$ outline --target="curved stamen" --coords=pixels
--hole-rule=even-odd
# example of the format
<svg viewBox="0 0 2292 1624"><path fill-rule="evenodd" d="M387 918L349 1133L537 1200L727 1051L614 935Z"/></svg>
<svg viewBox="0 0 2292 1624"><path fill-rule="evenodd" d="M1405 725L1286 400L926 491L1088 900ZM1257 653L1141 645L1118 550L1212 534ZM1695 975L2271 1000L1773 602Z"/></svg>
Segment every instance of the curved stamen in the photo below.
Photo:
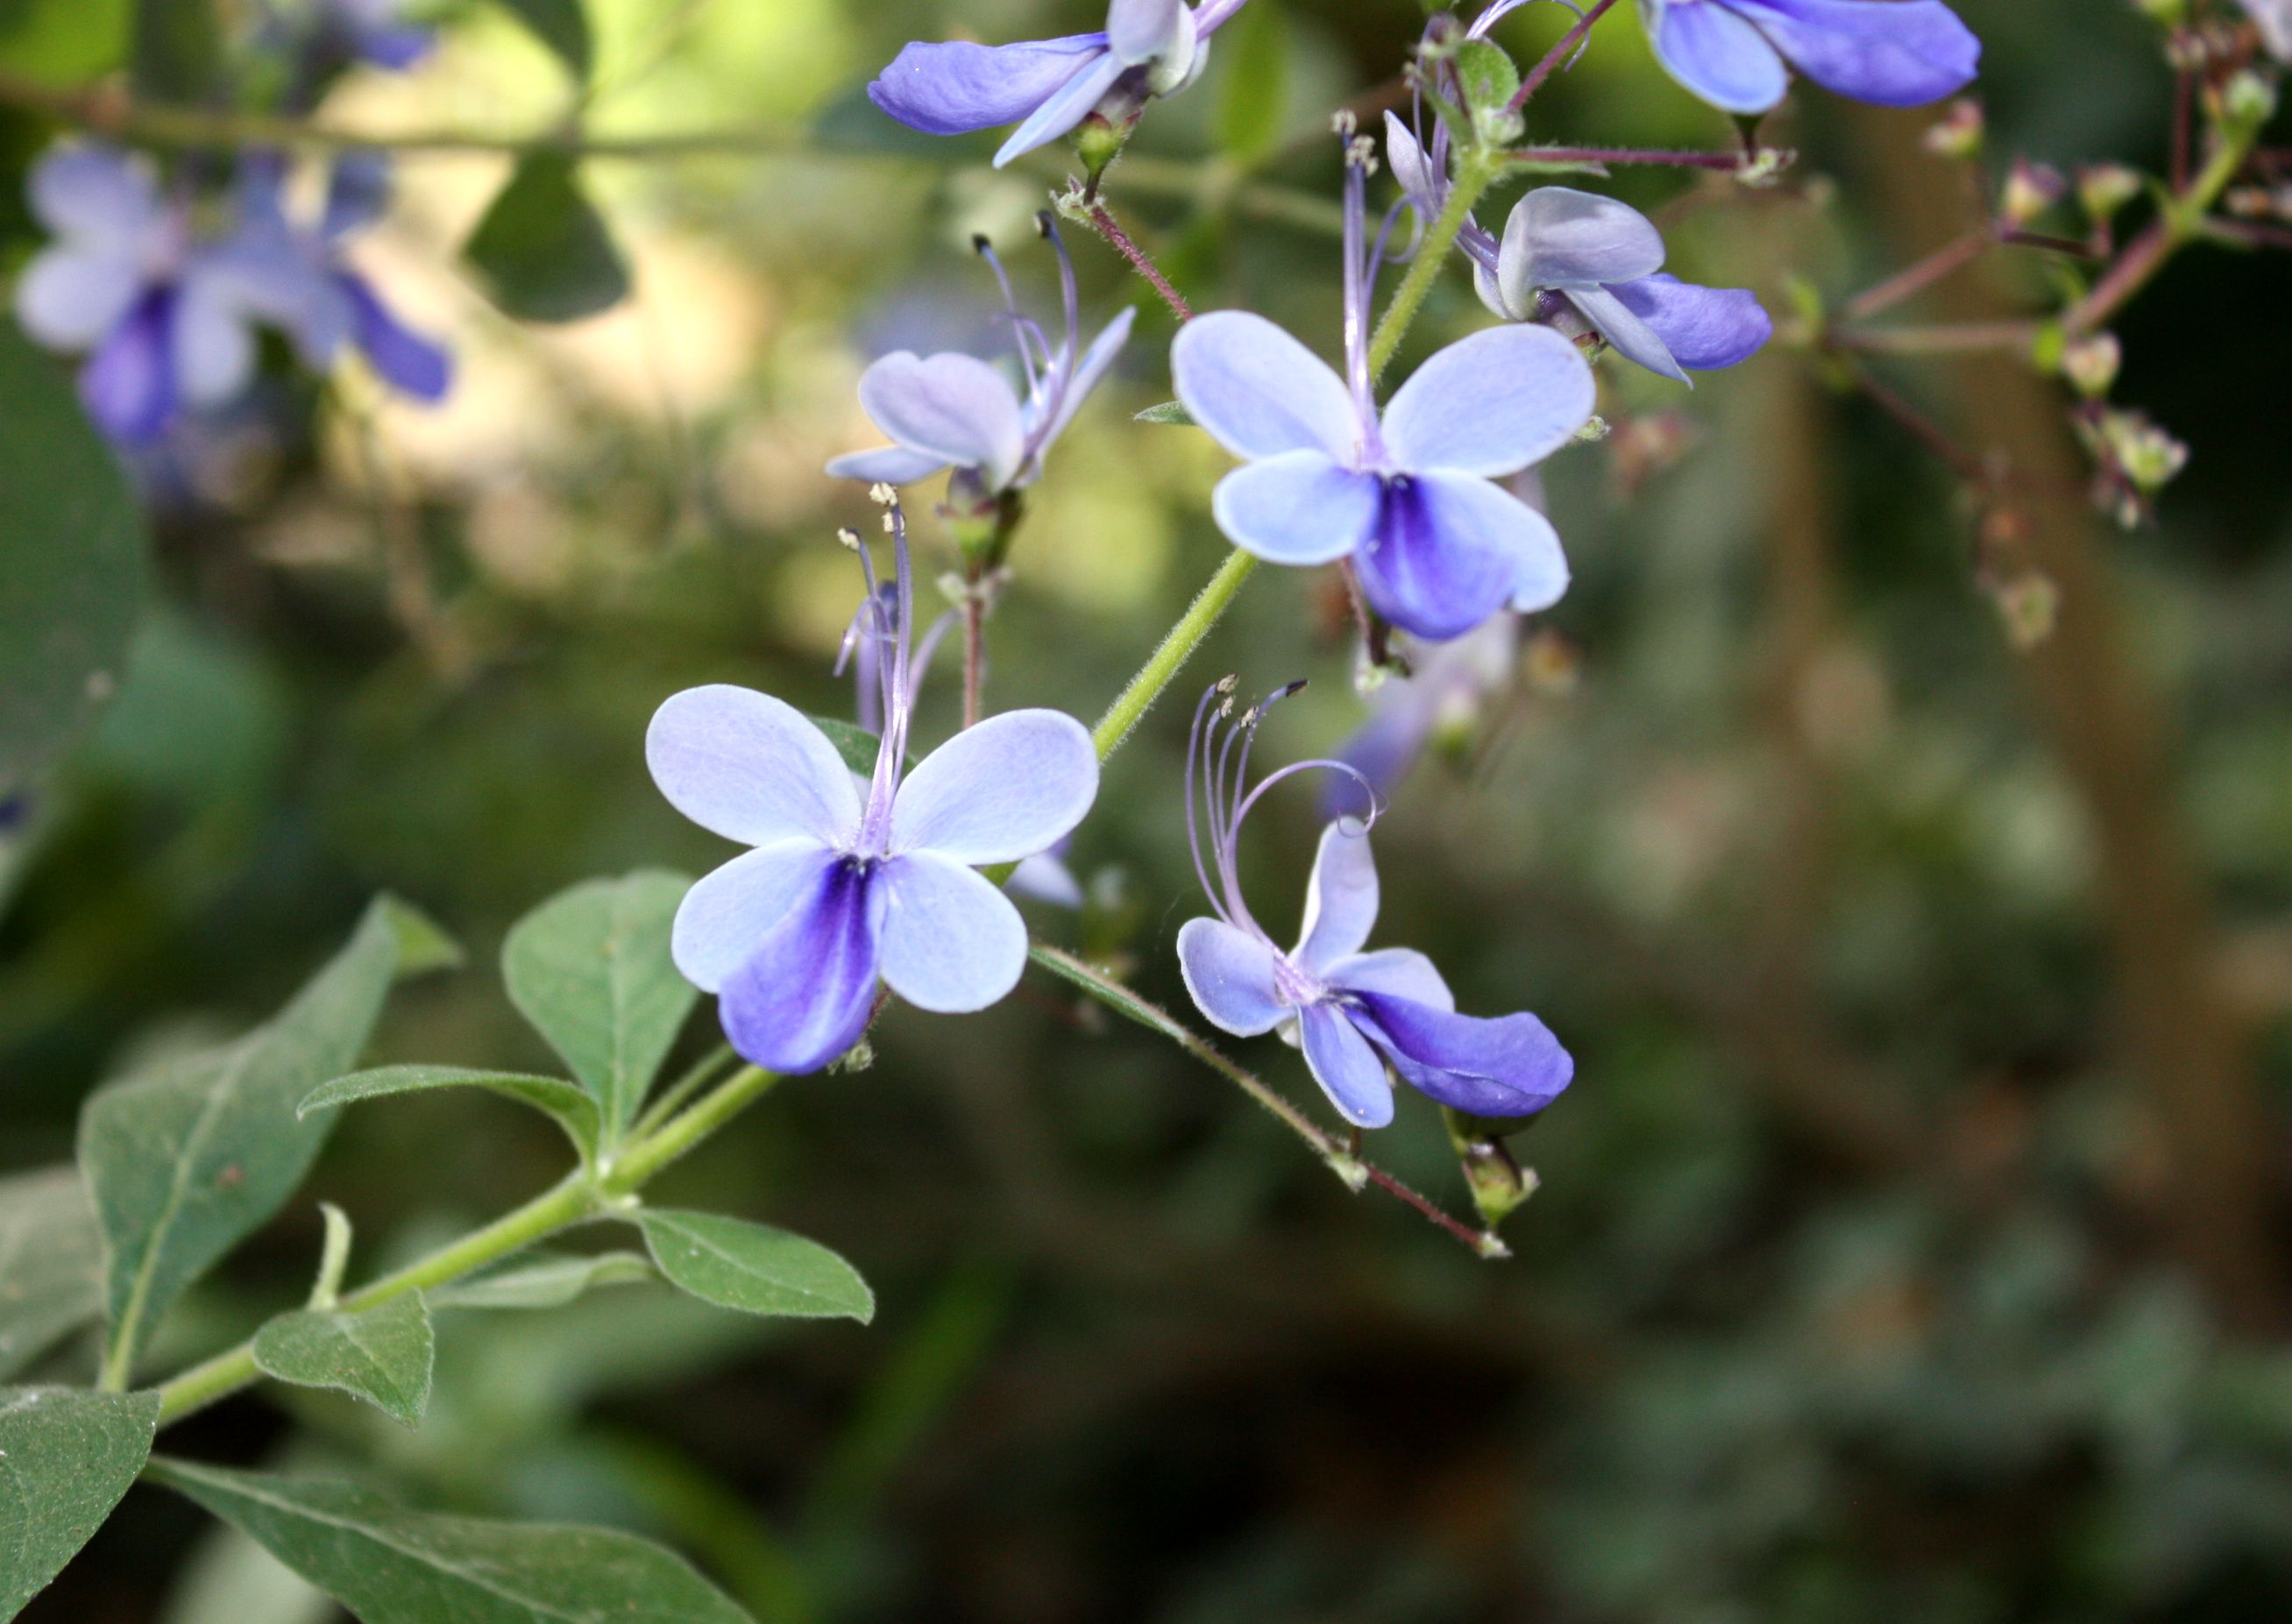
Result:
<svg viewBox="0 0 2292 1624"><path fill-rule="evenodd" d="M1337 129L1346 146L1344 215L1344 335L1348 381L1365 437L1374 440L1377 419L1368 355L1369 320L1368 296L1364 260L1367 171L1350 117L1342 117Z"/></svg>
<svg viewBox="0 0 2292 1624"><path fill-rule="evenodd" d="M1021 471L1031 467L1046 446L1061 415L1074 383L1081 357L1079 295L1076 272L1053 214L1045 210L1037 215L1037 229L1053 247L1059 263L1065 333L1063 343L1053 351L1047 350L1041 385L1035 397L1036 408L1021 463Z"/></svg>
<svg viewBox="0 0 2292 1624"><path fill-rule="evenodd" d="M1357 820L1366 832L1382 814L1385 803L1368 779L1352 764L1328 757L1290 764L1269 774L1243 800L1236 812L1234 828L1237 834L1241 821L1267 791L1290 778L1311 771L1328 771L1337 772L1352 780L1368 797L1369 813Z"/></svg>
<svg viewBox="0 0 2292 1624"><path fill-rule="evenodd" d="M1005 314L1013 328L1014 344L1019 352L1029 399L1039 398L1043 386L1044 375L1051 362L1051 350L1039 327L1019 309L1013 284L989 238L978 233L972 237L973 250L989 263L999 285L1005 302ZM1041 358L1039 365L1034 346L1040 346Z"/></svg>
<svg viewBox="0 0 2292 1624"><path fill-rule="evenodd" d="M1207 716L1212 704L1231 687L1233 680L1230 675L1203 691L1190 731L1185 772L1185 810L1190 852L1198 882L1217 917L1231 925L1234 923L1218 887L1213 885L1202 852L1198 810L1198 787L1205 788L1198 773L1198 762L1205 762L1216 723ZM1217 823L1214 815L1212 821L1214 832Z"/></svg>

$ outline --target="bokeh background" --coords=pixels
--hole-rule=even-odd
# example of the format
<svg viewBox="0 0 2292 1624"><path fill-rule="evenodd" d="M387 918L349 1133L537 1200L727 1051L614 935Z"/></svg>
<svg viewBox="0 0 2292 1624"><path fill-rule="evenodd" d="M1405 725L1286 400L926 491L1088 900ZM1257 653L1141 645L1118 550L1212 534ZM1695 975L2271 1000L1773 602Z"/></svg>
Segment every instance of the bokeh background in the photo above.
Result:
<svg viewBox="0 0 2292 1624"><path fill-rule="evenodd" d="M1578 1056L1575 1089L1516 1144L1544 1187L1509 1225L1515 1261L1483 1264L1391 1201L1352 1198L1218 1079L1039 978L980 1018L887 1017L871 1070L788 1086L674 1176L682 1200L787 1223L843 1250L881 1294L873 1327L756 1325L635 1287L549 1315L456 1316L443 1328L437 1405L416 1434L321 1396L266 1391L199 1418L176 1441L222 1459L360 1466L424 1506L639 1526L685 1549L766 1620L1643 1620L1690 1624L2282 1620L2292 1604L2292 1280L2283 1203L2292 1000L2292 526L2283 265L2226 251L2189 256L2123 322L2128 398L2194 447L2154 529L2125 534L2068 496L1983 514L1900 425L1785 344L1689 393L1610 372L1614 438L1547 471L1578 582L1462 755L1419 772L1380 828L1387 940L1432 951L1472 1010L1537 1009ZM460 386L434 413L281 383L155 473L163 589L115 704L0 854L0 1171L65 1159L83 1095L141 1057L258 1019L322 958L376 889L412 899L470 947L469 967L401 991L377 1041L381 1059L546 1067L491 968L506 925L556 889L595 874L721 859L648 785L639 745L652 707L692 683L747 682L832 714L851 701L828 668L858 582L832 531L871 511L820 462L874 440L852 390L872 353L988 343L993 286L966 245L988 231L1036 307L1055 309L1054 264L1029 226L1061 164L989 170L979 144L919 142L872 113L857 89L908 37L1037 36L1095 26L1087 0L600 0L593 133L753 128L757 150L592 165L588 178L637 274L630 303L564 330L512 325L461 279L452 251L506 173L504 158L410 157L395 215L361 262L463 356ZM1255 0L1196 93L1155 109L1112 197L1197 304L1255 307L1336 346L1333 107L1388 82L1423 22L1412 0ZM1197 433L1129 420L1167 395L1167 317L1099 242L1075 238L1087 314L1141 304L1140 338L1051 462L994 625L990 703L1098 711L1222 554L1207 497L1224 459ZM1677 270L1793 306L1795 281L1837 299L1943 241L1973 217L1965 174L1920 145L1930 118L1802 96L1768 132L1803 153L1785 186L1619 181L1667 227ZM485 1096L351 1112L302 1200L172 1326L182 1358L238 1337L301 1289L327 1196L383 1251L412 1251L541 1188L559 1165L553 1129ZM1993 155L2162 165L2171 84L2151 27L2121 0L1962 0L1984 41ZM1180 818L1184 705L1171 703L1116 761L1073 857L1098 901L1041 930L1126 957L1147 990L1181 1004L1171 938L1197 910ZM141 1492L28 1618L40 1624L318 1624L329 1606L165 1496ZM324 116L363 128L550 128L567 93L549 55L499 12L469 8L422 73L345 81ZM1272 757L1323 753L1360 721L1343 601L1304 574L1261 573L1192 675L1313 683L1268 729ZM1713 146L1729 129L1660 76L1623 13L1537 105L1545 139ZM2075 483L2058 397L2015 367L1883 363L1882 376L1962 438ZM1315 827L1307 791L1254 821L1247 860L1265 917L1290 917ZM1412 1097L1376 1152L1454 1208L1466 1204L1438 1118ZM2017 649L1997 605L2000 555L2061 592L2054 634ZM1997 315L2043 287L2011 265L1956 281L1913 314ZM32 125L0 117L0 235L20 260ZM1412 348L1482 319L1452 277ZM1568 19L1533 6L1500 36L1531 56ZM1303 1068L1270 1040L1244 1055L1303 1098Z"/></svg>

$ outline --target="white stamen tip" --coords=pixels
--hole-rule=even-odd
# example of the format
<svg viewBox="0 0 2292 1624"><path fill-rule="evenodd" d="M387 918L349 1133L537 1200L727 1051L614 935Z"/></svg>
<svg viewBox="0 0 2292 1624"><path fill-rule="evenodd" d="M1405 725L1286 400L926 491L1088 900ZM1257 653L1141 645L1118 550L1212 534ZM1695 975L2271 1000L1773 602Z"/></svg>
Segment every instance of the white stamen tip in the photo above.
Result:
<svg viewBox="0 0 2292 1624"><path fill-rule="evenodd" d="M889 506L896 505L898 498L896 489L886 482L878 482L871 486L868 493L871 499L880 505Z"/></svg>
<svg viewBox="0 0 2292 1624"><path fill-rule="evenodd" d="M1349 141L1355 135L1359 126L1357 115L1350 109L1340 109L1331 117L1331 128L1333 133L1341 138Z"/></svg>
<svg viewBox="0 0 2292 1624"><path fill-rule="evenodd" d="M858 552L861 545L861 538L857 531L847 527L839 527L835 532L835 539L848 550Z"/></svg>

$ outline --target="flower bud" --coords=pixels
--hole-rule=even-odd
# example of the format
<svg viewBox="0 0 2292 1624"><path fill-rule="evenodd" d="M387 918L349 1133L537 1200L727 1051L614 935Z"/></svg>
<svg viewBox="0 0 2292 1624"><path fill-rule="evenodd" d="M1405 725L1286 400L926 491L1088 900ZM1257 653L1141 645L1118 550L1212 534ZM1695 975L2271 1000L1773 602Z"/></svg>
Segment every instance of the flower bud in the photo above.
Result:
<svg viewBox="0 0 2292 1624"><path fill-rule="evenodd" d="M2017 158L2009 174L2001 198L2001 214L2014 225L2026 225L2036 220L2067 193L2067 183L2060 173L2050 166Z"/></svg>
<svg viewBox="0 0 2292 1624"><path fill-rule="evenodd" d="M2088 216L2096 222L2104 222L2140 194L2142 183L2139 174L2130 167L2118 163L2105 163L2084 167L2078 174L2078 193L2080 205Z"/></svg>
<svg viewBox="0 0 2292 1624"><path fill-rule="evenodd" d="M2154 494L2184 470L2191 454L2188 447L2142 412L2125 410L2108 412L2102 420L2100 432L2106 451L2127 482L2143 495Z"/></svg>
<svg viewBox="0 0 2292 1624"><path fill-rule="evenodd" d="M2044 574L2030 569L1989 583L1989 594L2005 626L2008 641L2015 649L2026 651L2046 642L2053 634L2059 617L2060 592L2053 581Z"/></svg>
<svg viewBox="0 0 2292 1624"><path fill-rule="evenodd" d="M2061 360L2062 374L2080 394L2091 400L2104 397L2114 384L2122 365L2122 345L2113 334L2100 333L2073 341L2065 347Z"/></svg>
<svg viewBox="0 0 2292 1624"><path fill-rule="evenodd" d="M1985 118L1981 104L1969 97L1953 101L1943 118L1928 128L1923 139L1926 149L1940 156L1964 160L1977 158L1982 149L1986 130Z"/></svg>
<svg viewBox="0 0 2292 1624"><path fill-rule="evenodd" d="M1526 1125L1517 1120L1483 1119L1443 1106L1443 1115L1466 1183L1483 1223L1491 1232L1535 1192L1540 1182L1534 1170L1520 1166L1505 1144L1503 1135Z"/></svg>
<svg viewBox="0 0 2292 1624"><path fill-rule="evenodd" d="M2185 21L2188 14L2188 0L2134 0L2136 8L2161 26L2170 28L2178 27Z"/></svg>
<svg viewBox="0 0 2292 1624"><path fill-rule="evenodd" d="M2219 98L2223 118L2234 125L2250 130L2266 123L2273 115L2279 103L2274 87L2267 77L2248 69L2235 73L2220 90Z"/></svg>

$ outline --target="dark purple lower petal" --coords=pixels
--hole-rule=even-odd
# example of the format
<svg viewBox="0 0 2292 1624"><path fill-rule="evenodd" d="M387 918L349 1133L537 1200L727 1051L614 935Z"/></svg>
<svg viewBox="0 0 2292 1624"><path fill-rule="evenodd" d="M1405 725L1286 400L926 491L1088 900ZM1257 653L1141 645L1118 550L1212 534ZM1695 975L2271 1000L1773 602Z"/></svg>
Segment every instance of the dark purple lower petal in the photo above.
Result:
<svg viewBox="0 0 2292 1624"><path fill-rule="evenodd" d="M1357 990L1352 994L1356 1020L1404 1080L1438 1102L1477 1115L1499 1118L1526 1116L1545 1109L1569 1086L1573 1075L1573 1060L1540 1019L1525 1012L1490 1020L1459 1014L1403 998Z"/></svg>
<svg viewBox="0 0 2292 1624"><path fill-rule="evenodd" d="M403 70L420 61L434 47L437 36L434 29L416 26L383 24L358 28L354 34L356 55L366 61L388 70Z"/></svg>
<svg viewBox="0 0 2292 1624"><path fill-rule="evenodd" d="M1607 291L1654 330L1681 365L1692 370L1715 370L1732 367L1751 357L1772 335L1772 322L1755 295L1747 290L1707 287L1683 282L1664 272L1610 287Z"/></svg>
<svg viewBox="0 0 2292 1624"><path fill-rule="evenodd" d="M748 961L725 982L720 995L720 1015L727 1038L743 1057L771 1071L791 1075L816 1071L850 1049L863 1033L878 984L881 936L886 907L871 869L842 861L827 869L817 889L769 933Z"/></svg>
<svg viewBox="0 0 2292 1624"><path fill-rule="evenodd" d="M143 295L95 351L80 374L80 393L90 416L109 438L121 444L141 445L157 439L174 416L179 401L173 357L178 290L171 285L154 288Z"/></svg>
<svg viewBox="0 0 2292 1624"><path fill-rule="evenodd" d="M1477 513L1451 501L1434 481L1401 474L1385 481L1376 530L1352 556L1368 602L1386 619L1417 636L1441 642L1468 631L1505 605L1521 566L1517 552L1503 538L1491 534Z"/></svg>
<svg viewBox="0 0 2292 1624"><path fill-rule="evenodd" d="M452 360L448 351L406 328L385 307L362 276L341 271L335 280L353 310L353 340L378 375L396 390L427 403L440 400L451 387Z"/></svg>
<svg viewBox="0 0 2292 1624"><path fill-rule="evenodd" d="M1836 93L1879 105L1922 106L1958 92L1976 75L1981 55L1981 42L1941 0L1725 0L1730 7L1755 25L1800 72Z"/></svg>

